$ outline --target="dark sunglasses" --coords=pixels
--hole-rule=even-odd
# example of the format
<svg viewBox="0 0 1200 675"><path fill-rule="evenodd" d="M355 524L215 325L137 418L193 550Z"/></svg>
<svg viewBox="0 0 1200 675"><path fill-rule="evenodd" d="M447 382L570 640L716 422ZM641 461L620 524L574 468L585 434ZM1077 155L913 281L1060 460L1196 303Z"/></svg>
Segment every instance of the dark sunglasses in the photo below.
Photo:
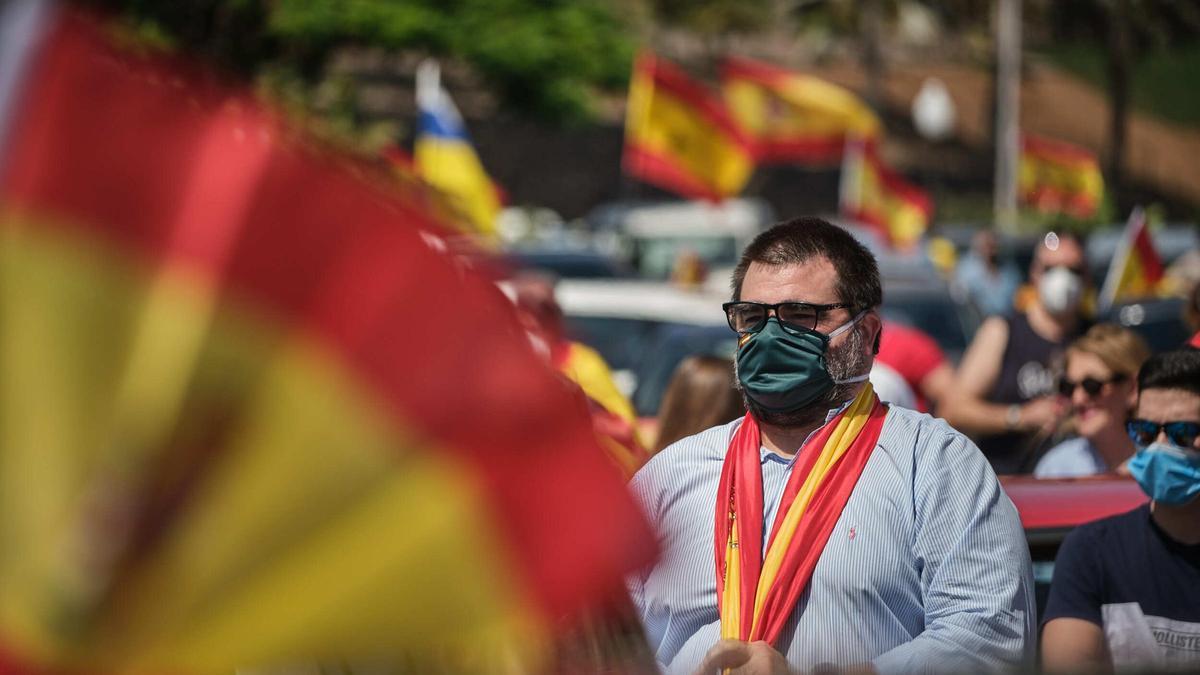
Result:
<svg viewBox="0 0 1200 675"><path fill-rule="evenodd" d="M805 330L815 330L823 312L841 308L851 308L850 304L843 303L823 304L814 304L802 302L787 302L772 304L745 301L726 302L721 306L725 312L729 326L739 334L756 333L764 327L769 316L769 312L773 309L780 322L785 328Z"/></svg>
<svg viewBox="0 0 1200 675"><path fill-rule="evenodd" d="M1200 423L1192 421L1169 421L1161 424L1143 419L1132 419L1126 422L1127 432L1135 444L1142 447L1152 444L1158 436L1160 431L1164 431L1167 437L1175 446L1190 448L1200 434Z"/></svg>
<svg viewBox="0 0 1200 675"><path fill-rule="evenodd" d="M1060 394L1066 397L1071 397L1076 388L1082 386L1086 394L1093 397L1099 394L1106 384L1117 383L1126 380L1127 376L1123 374L1115 374L1107 380L1102 380L1090 377L1086 377L1077 383L1064 377L1060 379L1058 388Z"/></svg>

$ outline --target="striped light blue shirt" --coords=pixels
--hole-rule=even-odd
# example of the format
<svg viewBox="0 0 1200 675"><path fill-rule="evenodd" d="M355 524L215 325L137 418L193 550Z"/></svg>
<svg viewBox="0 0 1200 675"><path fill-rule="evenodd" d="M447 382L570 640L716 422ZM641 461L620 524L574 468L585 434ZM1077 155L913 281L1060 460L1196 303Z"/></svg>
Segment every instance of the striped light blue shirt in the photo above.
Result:
<svg viewBox="0 0 1200 675"><path fill-rule="evenodd" d="M871 662L880 673L923 672L971 672L1032 665L1036 633L1031 561L1016 510L977 447L938 418L892 406L878 442L776 647L794 668L808 669L821 663L842 666ZM728 444L741 421L737 420L679 441L656 455L632 480L631 487L659 533L662 556L656 565L629 580L631 594L660 667L666 672L691 674L720 636L713 545L716 492ZM769 535L779 500L794 462L762 449L765 537Z"/></svg>

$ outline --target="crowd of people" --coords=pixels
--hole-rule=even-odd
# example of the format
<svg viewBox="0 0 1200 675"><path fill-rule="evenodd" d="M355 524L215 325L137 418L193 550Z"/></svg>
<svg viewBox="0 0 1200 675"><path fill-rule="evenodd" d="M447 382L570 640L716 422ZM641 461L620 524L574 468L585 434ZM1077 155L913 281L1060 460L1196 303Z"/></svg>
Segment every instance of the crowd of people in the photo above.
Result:
<svg viewBox="0 0 1200 675"><path fill-rule="evenodd" d="M976 293L1007 295L980 303L997 311L984 321L956 369L927 334L879 316L884 294L874 257L843 230L813 217L778 224L750 243L733 275L734 299L723 307L739 342L734 359L696 354L682 361L664 397L653 442L637 441L650 458L632 477L630 487L661 536L659 563L629 579L629 591L657 665L663 672L966 672L1043 667L1051 671L1200 668L1200 353L1199 336L1177 350L1152 355L1145 341L1129 328L1092 321L1083 242L1071 235L1047 236L1033 254L1028 286L1021 290L997 265L990 233L976 237L977 261L966 273ZM1020 520L996 476L1018 472L1049 479L1111 473L1129 475L1150 498L1145 507L1078 528L1063 545L1040 629L1029 554ZM518 303L531 316L540 304L518 295ZM561 309L551 315L561 342ZM553 297L551 286L541 286L537 298ZM912 395L891 396L894 382Z"/></svg>

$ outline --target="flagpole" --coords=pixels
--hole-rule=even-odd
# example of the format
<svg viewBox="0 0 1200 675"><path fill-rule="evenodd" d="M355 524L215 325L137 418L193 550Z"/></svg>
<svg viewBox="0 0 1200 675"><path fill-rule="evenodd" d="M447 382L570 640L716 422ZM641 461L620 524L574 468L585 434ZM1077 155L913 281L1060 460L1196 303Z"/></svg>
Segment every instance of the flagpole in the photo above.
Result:
<svg viewBox="0 0 1200 675"><path fill-rule="evenodd" d="M1098 299L1098 309L1104 311L1110 308L1115 302L1116 294L1127 265L1129 256L1133 248L1139 221L1144 219L1144 212L1141 206L1136 206L1131 212L1117 247L1111 260Z"/></svg>
<svg viewBox="0 0 1200 675"><path fill-rule="evenodd" d="M997 89L996 108L996 153L994 195L994 214L996 228L1009 233L1015 233L1017 225L1017 173L1019 150L1020 64L1021 54L1021 0L997 0L996 9Z"/></svg>

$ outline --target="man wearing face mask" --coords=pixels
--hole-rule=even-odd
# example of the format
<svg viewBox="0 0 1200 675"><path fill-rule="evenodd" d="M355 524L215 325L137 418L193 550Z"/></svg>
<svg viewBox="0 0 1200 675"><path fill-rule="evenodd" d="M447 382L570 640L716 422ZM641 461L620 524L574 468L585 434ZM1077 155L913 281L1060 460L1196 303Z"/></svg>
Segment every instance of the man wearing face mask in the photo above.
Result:
<svg viewBox="0 0 1200 675"><path fill-rule="evenodd" d="M1059 420L1066 414L1067 403L1055 394L1055 368L1060 364L1067 345L1088 329L1081 310L1086 284L1086 266L1081 242L1072 235L1049 233L1038 246L1031 266L1030 280L1037 293L1022 311L985 319L965 353L940 413L951 425L973 437L998 474L1008 474L1031 470L1038 444L1045 442Z"/></svg>
<svg viewBox="0 0 1200 675"><path fill-rule="evenodd" d="M713 672L722 668L744 668L737 672L975 672L1031 665L1035 611L1029 557L1016 512L978 448L939 419L879 402L867 380L880 334L881 285L875 258L848 233L818 218L802 218L777 225L757 237L746 249L733 275L733 300L723 305L731 328L739 335L735 375L749 413L742 419L685 438L659 452L633 479L631 487L660 534L663 552L657 565L629 579L630 591L660 667L667 673Z"/></svg>
<svg viewBox="0 0 1200 675"><path fill-rule="evenodd" d="M977 231L972 238L970 251L955 268L955 280L982 315L987 316L1005 314L1012 306L1013 298L1020 284L1021 273L1017 266L1009 260L1001 260L996 234L991 230L985 228Z"/></svg>
<svg viewBox="0 0 1200 675"><path fill-rule="evenodd" d="M1080 526L1067 537L1058 554L1044 620L1043 664L1048 671L1111 672L1200 671L1200 350L1178 350L1151 357L1138 372L1138 408L1126 427L1138 451L1130 463L1131 473L1152 501L1134 511Z"/></svg>

